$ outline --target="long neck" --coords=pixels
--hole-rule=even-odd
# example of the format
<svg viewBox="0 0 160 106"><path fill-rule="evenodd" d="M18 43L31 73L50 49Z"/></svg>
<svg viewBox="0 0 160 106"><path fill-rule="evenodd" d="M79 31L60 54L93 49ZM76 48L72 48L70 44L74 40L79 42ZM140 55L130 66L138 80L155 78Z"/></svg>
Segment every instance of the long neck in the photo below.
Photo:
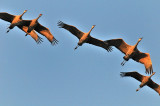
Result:
<svg viewBox="0 0 160 106"><path fill-rule="evenodd" d="M152 75L148 78L151 78L154 74L153 72Z"/></svg>
<svg viewBox="0 0 160 106"><path fill-rule="evenodd" d="M40 15L35 19L38 20L41 16Z"/></svg>
<svg viewBox="0 0 160 106"><path fill-rule="evenodd" d="M140 41L137 41L137 44L136 42L135 47L137 47L137 45L138 45Z"/></svg>
<svg viewBox="0 0 160 106"><path fill-rule="evenodd" d="M25 12L24 12L20 15L20 19L24 14Z"/></svg>
<svg viewBox="0 0 160 106"><path fill-rule="evenodd" d="M92 30L94 27L92 27L88 33L90 34Z"/></svg>

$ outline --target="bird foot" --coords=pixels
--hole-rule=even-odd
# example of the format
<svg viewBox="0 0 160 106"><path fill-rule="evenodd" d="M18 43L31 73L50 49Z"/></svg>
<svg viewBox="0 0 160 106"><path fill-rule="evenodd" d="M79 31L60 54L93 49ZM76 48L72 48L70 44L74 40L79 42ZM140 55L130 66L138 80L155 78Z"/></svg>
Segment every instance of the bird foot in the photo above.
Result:
<svg viewBox="0 0 160 106"><path fill-rule="evenodd" d="M78 45L73 49L75 50L80 46Z"/></svg>
<svg viewBox="0 0 160 106"><path fill-rule="evenodd" d="M6 33L7 33L11 30L8 28L7 28L8 29Z"/></svg>
<svg viewBox="0 0 160 106"><path fill-rule="evenodd" d="M140 90L140 88L139 88L135 90L137 91L136 92Z"/></svg>
<svg viewBox="0 0 160 106"><path fill-rule="evenodd" d="M73 49L76 50L78 48L76 47Z"/></svg>
<svg viewBox="0 0 160 106"><path fill-rule="evenodd" d="M126 62L125 59L121 64L123 67Z"/></svg>

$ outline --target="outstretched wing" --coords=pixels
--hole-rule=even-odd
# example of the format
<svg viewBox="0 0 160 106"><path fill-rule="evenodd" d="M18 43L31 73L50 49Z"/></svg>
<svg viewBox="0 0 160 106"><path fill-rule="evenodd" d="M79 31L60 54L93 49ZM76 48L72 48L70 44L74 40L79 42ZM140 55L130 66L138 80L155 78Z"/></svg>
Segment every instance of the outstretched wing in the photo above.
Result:
<svg viewBox="0 0 160 106"><path fill-rule="evenodd" d="M112 47L108 46L108 44L101 40L91 37L87 40L86 44L87 43L97 46L101 47L105 49L109 52L113 51L112 50Z"/></svg>
<svg viewBox="0 0 160 106"><path fill-rule="evenodd" d="M158 84L154 82L150 79L149 83L146 85L153 89L160 95L160 85L158 85Z"/></svg>
<svg viewBox="0 0 160 106"><path fill-rule="evenodd" d="M123 77L128 77L129 76L134 78L141 82L142 82L143 77L146 77L142 75L135 71L132 72L121 72L120 76L121 75Z"/></svg>
<svg viewBox="0 0 160 106"><path fill-rule="evenodd" d="M51 43L52 44L54 45L58 43L58 40L56 40L48 28L45 27L38 23L36 27L35 28L36 31L41 34L45 36Z"/></svg>
<svg viewBox="0 0 160 106"><path fill-rule="evenodd" d="M74 26L69 25L64 23L61 21L59 21L58 24L59 27L60 25L60 28L63 28L67 30L77 37L79 40L81 38L84 33L78 29Z"/></svg>
<svg viewBox="0 0 160 106"><path fill-rule="evenodd" d="M11 23L15 17L16 16L6 13L7 12L3 12L1 13L0 14L0 19L7 21Z"/></svg>
<svg viewBox="0 0 160 106"><path fill-rule="evenodd" d="M39 43L43 42L42 38L38 36L36 32L33 30L28 34L38 43ZM20 26L19 24L18 28L19 28L26 33L27 33L28 27L26 26Z"/></svg>
<svg viewBox="0 0 160 106"><path fill-rule="evenodd" d="M129 49L131 46L129 45L125 42L124 41L124 40L120 38L121 39L116 39L106 40L105 43L108 43L109 46L114 46L118 49L123 53L126 54Z"/></svg>
<svg viewBox="0 0 160 106"><path fill-rule="evenodd" d="M21 26L25 26L29 27L31 22L31 20L21 20L20 24Z"/></svg>
<svg viewBox="0 0 160 106"><path fill-rule="evenodd" d="M137 50L137 54L136 52L135 54L132 58L132 59L145 65L146 73L150 74L153 73L152 63L149 53L143 53Z"/></svg>

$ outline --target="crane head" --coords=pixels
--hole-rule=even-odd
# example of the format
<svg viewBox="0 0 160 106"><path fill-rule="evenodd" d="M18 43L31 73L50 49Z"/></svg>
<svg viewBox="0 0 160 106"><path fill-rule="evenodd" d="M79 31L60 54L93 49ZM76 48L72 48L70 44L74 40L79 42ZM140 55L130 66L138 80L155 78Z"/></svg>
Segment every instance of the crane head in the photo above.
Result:
<svg viewBox="0 0 160 106"><path fill-rule="evenodd" d="M42 14L39 14L39 16L42 16Z"/></svg>
<svg viewBox="0 0 160 106"><path fill-rule="evenodd" d="M143 38L144 37L140 38L139 39L138 41L140 42Z"/></svg>
<svg viewBox="0 0 160 106"><path fill-rule="evenodd" d="M92 28L93 29L96 25L93 25Z"/></svg>
<svg viewBox="0 0 160 106"><path fill-rule="evenodd" d="M149 77L151 78L156 72L153 72L151 76Z"/></svg>
<svg viewBox="0 0 160 106"><path fill-rule="evenodd" d="M152 75L153 75L157 72L153 72Z"/></svg>
<svg viewBox="0 0 160 106"><path fill-rule="evenodd" d="M24 10L24 13L28 11L26 10Z"/></svg>

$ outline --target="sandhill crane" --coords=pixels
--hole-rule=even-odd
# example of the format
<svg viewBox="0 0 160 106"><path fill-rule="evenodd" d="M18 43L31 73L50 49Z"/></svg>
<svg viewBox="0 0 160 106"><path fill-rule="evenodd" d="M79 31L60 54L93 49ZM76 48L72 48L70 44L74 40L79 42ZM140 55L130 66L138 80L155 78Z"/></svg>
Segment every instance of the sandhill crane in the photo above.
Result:
<svg viewBox="0 0 160 106"><path fill-rule="evenodd" d="M26 35L27 37L28 33L29 33L33 30L34 30L43 35L50 41L52 45L54 45L58 43L58 39L57 41L52 34L49 29L41 25L38 21L38 20L42 15L41 13L36 19L30 20L23 20L22 23L23 26L27 26L28 28Z"/></svg>
<svg viewBox="0 0 160 106"><path fill-rule="evenodd" d="M109 52L112 51L112 48L108 46L108 44L101 40L99 40L90 36L90 34L92 30L95 26L96 25L93 25L89 32L85 33L81 31L75 27L64 23L61 21L59 21L58 24L59 27L62 28L66 29L67 30L77 37L79 40L78 45L74 48L76 49L80 46L81 46L85 43L87 43L97 46L101 47L105 49Z"/></svg>
<svg viewBox="0 0 160 106"><path fill-rule="evenodd" d="M15 26L19 26L17 27L19 28L25 32L27 33L28 27L24 27L20 24L22 24L22 17L24 14L25 13L28 11L26 10L20 15L12 15L4 12L0 13L0 19L7 21L11 23L9 27L8 28L7 34L10 30L11 28L12 30ZM41 37L38 36L35 31L33 31L29 33L30 36L38 43L39 43L43 42Z"/></svg>
<svg viewBox="0 0 160 106"><path fill-rule="evenodd" d="M125 63L127 61L131 58L136 61L141 63L145 65L146 71L146 73L150 74L153 73L152 63L149 53L144 53L140 52L137 48L138 43L143 39L141 38L139 38L137 43L136 44L132 46L127 44L123 39L113 39L105 41L107 43L108 43L109 46L114 46L118 49L123 53L126 55L122 58L125 60L121 63L122 67Z"/></svg>
<svg viewBox="0 0 160 106"><path fill-rule="evenodd" d="M154 71L151 76L146 76L142 75L135 71L131 72L121 72L120 76L121 75L123 77L130 77L128 76L132 77L141 82L141 84L140 84L138 89L135 90L137 91L141 90L139 89L146 85L153 89L160 95L160 85L156 84L158 83L153 82L151 78L155 73Z"/></svg>
<svg viewBox="0 0 160 106"><path fill-rule="evenodd" d="M4 12L0 13L0 19L7 21L11 23L9 27L8 26L7 30L8 28L7 33L16 26L21 24L22 18L22 17L24 14L25 13L28 11L26 10L20 15L12 15L8 13Z"/></svg>

